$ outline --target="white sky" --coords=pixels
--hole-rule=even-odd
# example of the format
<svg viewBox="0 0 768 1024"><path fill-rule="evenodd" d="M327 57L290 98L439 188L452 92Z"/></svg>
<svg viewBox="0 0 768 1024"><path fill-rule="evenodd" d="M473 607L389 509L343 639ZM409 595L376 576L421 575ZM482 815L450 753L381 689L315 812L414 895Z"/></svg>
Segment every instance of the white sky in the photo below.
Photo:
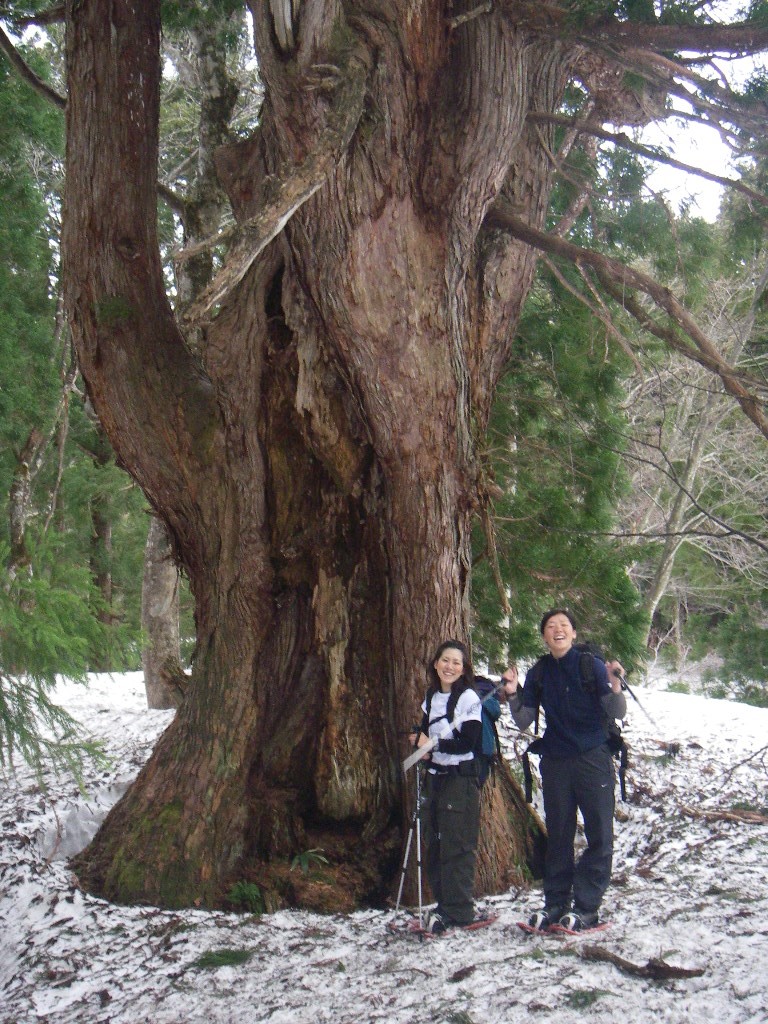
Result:
<svg viewBox="0 0 768 1024"><path fill-rule="evenodd" d="M714 131L696 125L688 126L685 132L673 134L667 126L655 125L643 132L643 143L649 145L663 145L677 159L694 167L699 167L724 177L736 177L729 165L729 153ZM722 186L695 175L659 164L648 179L648 188L659 193L678 211L687 202L694 199L690 212L712 222L716 221L723 192Z"/></svg>

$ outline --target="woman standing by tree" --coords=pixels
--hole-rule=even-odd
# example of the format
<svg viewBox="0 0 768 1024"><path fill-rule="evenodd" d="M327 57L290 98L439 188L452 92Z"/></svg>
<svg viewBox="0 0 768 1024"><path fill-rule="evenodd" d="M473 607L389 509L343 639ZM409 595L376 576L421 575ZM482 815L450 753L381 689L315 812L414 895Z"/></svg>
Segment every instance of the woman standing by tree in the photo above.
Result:
<svg viewBox="0 0 768 1024"><path fill-rule="evenodd" d="M436 933L444 932L448 926L466 926L474 921L473 887L480 814L480 778L474 752L479 748L481 736L481 703L472 685L474 675L467 649L459 641L449 640L439 646L428 668L429 687L422 707L423 717L417 739L418 747L433 741L426 785L426 868L436 907L427 917L427 930Z"/></svg>

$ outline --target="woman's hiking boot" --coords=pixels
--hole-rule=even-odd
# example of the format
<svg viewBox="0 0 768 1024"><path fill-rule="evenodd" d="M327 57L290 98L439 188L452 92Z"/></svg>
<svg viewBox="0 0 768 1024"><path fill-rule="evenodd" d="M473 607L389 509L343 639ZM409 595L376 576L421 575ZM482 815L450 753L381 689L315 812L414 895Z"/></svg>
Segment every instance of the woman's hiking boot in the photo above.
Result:
<svg viewBox="0 0 768 1024"><path fill-rule="evenodd" d="M435 911L429 911L426 916L424 927L424 931L434 934L443 934L447 929L448 925L442 916Z"/></svg>

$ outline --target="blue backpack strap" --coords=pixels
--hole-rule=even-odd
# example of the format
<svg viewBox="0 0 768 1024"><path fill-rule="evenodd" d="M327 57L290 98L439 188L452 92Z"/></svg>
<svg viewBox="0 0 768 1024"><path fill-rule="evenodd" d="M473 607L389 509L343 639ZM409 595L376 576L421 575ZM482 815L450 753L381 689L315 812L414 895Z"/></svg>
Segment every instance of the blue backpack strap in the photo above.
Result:
<svg viewBox="0 0 768 1024"><path fill-rule="evenodd" d="M538 736L539 726L539 719L541 702L543 694L543 658L539 658L528 672L528 681L533 682L533 691L536 702L536 707L534 723L534 734Z"/></svg>

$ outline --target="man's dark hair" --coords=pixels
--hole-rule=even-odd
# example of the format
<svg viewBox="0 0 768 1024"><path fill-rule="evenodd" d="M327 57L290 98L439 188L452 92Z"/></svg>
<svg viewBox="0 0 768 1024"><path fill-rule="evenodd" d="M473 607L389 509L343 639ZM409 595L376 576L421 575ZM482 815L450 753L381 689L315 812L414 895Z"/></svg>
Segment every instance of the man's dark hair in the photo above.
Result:
<svg viewBox="0 0 768 1024"><path fill-rule="evenodd" d="M573 629L577 629L573 615L569 610L561 608L555 608L546 612L542 618L540 625L540 632L543 636L545 626L549 619L556 615L564 615L569 621Z"/></svg>

